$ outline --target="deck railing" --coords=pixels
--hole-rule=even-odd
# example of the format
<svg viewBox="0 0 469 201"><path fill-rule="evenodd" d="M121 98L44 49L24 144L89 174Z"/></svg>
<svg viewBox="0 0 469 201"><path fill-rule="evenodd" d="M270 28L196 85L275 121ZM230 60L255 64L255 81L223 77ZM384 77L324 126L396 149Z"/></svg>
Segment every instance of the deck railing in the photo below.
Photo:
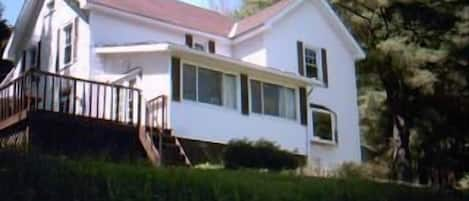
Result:
<svg viewBox="0 0 469 201"><path fill-rule="evenodd" d="M5 119L15 114L24 110L57 112L97 119L108 120L128 124L141 125L141 104L142 98L141 91L138 89L112 84L88 80L45 72L33 70L27 72L22 76L12 81L8 84L0 88L0 120Z"/></svg>
<svg viewBox="0 0 469 201"><path fill-rule="evenodd" d="M168 116L167 105L168 100L167 96L163 95L161 95L151 100L146 103L146 125L151 129L161 129L161 131L168 129Z"/></svg>

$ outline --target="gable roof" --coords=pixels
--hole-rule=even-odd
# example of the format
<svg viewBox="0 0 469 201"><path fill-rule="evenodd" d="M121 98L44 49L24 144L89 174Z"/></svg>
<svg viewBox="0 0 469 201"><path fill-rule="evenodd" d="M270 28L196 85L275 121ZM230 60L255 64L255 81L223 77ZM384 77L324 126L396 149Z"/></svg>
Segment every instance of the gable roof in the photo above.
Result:
<svg viewBox="0 0 469 201"><path fill-rule="evenodd" d="M194 6L174 0L89 0L87 2L115 9L129 13L149 18L163 22L208 33L220 36L227 36L235 22L229 17L213 11Z"/></svg>
<svg viewBox="0 0 469 201"><path fill-rule="evenodd" d="M263 10L252 16L243 19L237 22L228 17L217 12L187 4L176 0L88 0L89 3L144 17L173 25L198 31L230 39L236 39L243 38L241 36L270 24L283 16L291 10L299 5L306 0L281 0L275 4ZM326 12L326 18L331 21L337 31L352 49L356 58L361 59L365 57L365 53L361 47L326 0L315 0Z"/></svg>

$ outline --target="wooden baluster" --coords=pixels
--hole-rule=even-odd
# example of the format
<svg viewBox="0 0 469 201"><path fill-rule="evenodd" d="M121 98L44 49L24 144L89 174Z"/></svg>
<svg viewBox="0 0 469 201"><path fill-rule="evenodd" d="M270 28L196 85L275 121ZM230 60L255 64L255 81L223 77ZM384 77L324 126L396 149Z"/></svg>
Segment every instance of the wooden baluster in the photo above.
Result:
<svg viewBox="0 0 469 201"><path fill-rule="evenodd" d="M117 87L116 96L116 121L119 121L120 117L119 116L120 97L120 87Z"/></svg>
<svg viewBox="0 0 469 201"><path fill-rule="evenodd" d="M50 75L51 79L51 90L49 91L53 92L51 94L51 107L50 111L54 111L55 95L55 77L51 76Z"/></svg>
<svg viewBox="0 0 469 201"><path fill-rule="evenodd" d="M106 94L107 96L107 91L108 87L106 86L104 86L104 90L103 101L103 110L102 115L103 113L103 119L106 119L106 110L107 104L106 106L107 100Z"/></svg>
<svg viewBox="0 0 469 201"><path fill-rule="evenodd" d="M97 88L97 94L96 98L97 97L96 112L96 118L99 119L99 115L100 103L100 95L101 97L100 92L100 86L98 83Z"/></svg>
<svg viewBox="0 0 469 201"><path fill-rule="evenodd" d="M111 97L110 103L111 101L110 110L110 120L114 120L113 116L114 112L113 113L114 105L114 87L111 87L111 95L110 99Z"/></svg>
<svg viewBox="0 0 469 201"><path fill-rule="evenodd" d="M92 83L88 83L90 87L88 88L90 89L89 92L89 114L88 118L89 116L91 119L92 115L92 96L93 92L92 88L93 84Z"/></svg>
<svg viewBox="0 0 469 201"><path fill-rule="evenodd" d="M83 102L81 110L82 110L82 115L85 116L86 109L85 111L85 108L89 105L87 104L86 103L86 83L84 82L82 82L82 88L83 90L82 97L83 95L82 100Z"/></svg>
<svg viewBox="0 0 469 201"><path fill-rule="evenodd" d="M46 75L44 75L44 82L43 97L43 110L47 110L46 109L47 96L46 92L48 80Z"/></svg>
<svg viewBox="0 0 469 201"><path fill-rule="evenodd" d="M61 110L65 110L65 107L60 105L62 105L62 80L62 78L60 77L58 77L59 81L58 97L58 99L59 112L66 112Z"/></svg>
<svg viewBox="0 0 469 201"><path fill-rule="evenodd" d="M73 115L76 115L76 111L77 95L76 90L77 92L77 80L73 80L73 89L72 102L73 100L72 107L73 107L72 112L73 110Z"/></svg>
<svg viewBox="0 0 469 201"><path fill-rule="evenodd" d="M138 109L137 113L138 117L137 115L137 124L139 128L141 125L141 103L142 99L140 91L136 92L138 93L138 98L137 111Z"/></svg>

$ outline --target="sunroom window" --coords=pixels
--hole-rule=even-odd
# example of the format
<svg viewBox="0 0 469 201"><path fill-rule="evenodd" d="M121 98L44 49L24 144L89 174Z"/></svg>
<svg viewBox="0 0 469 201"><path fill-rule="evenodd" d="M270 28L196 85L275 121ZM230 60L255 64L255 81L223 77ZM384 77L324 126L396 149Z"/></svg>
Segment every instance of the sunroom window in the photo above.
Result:
<svg viewBox="0 0 469 201"><path fill-rule="evenodd" d="M230 74L226 74L221 72L189 64L183 64L183 99L193 101L214 105L222 106L233 109L237 109L237 93L236 76Z"/></svg>
<svg viewBox="0 0 469 201"><path fill-rule="evenodd" d="M251 111L254 113L262 114L290 119L295 120L297 115L296 114L297 107L296 106L296 99L295 90L290 88L284 87L278 85L260 82L261 81L251 80Z"/></svg>

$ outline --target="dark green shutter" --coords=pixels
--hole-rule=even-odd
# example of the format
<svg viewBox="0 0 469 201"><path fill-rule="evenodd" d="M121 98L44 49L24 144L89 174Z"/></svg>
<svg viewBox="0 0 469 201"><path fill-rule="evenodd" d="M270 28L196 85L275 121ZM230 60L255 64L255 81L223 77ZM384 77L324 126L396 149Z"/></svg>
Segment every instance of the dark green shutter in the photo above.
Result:
<svg viewBox="0 0 469 201"><path fill-rule="evenodd" d="M300 87L299 89L300 101L300 110L301 124L303 125L307 125L307 114L308 116L307 107L307 98L306 89L304 87Z"/></svg>
<svg viewBox="0 0 469 201"><path fill-rule="evenodd" d="M26 68L27 56L27 51L23 51L22 58L22 60L20 72L25 72Z"/></svg>
<svg viewBox="0 0 469 201"><path fill-rule="evenodd" d="M249 100L248 83L248 76L245 74L241 74L240 79L241 77L241 96L242 114L247 115L249 115Z"/></svg>
<svg viewBox="0 0 469 201"><path fill-rule="evenodd" d="M186 34L185 37L185 42L188 47L192 48L193 46L193 36L190 34Z"/></svg>
<svg viewBox="0 0 469 201"><path fill-rule="evenodd" d="M37 55L36 54L37 58L36 63L36 65L37 63L36 68L40 70L41 68L41 53L42 45L42 41L39 41L38 44L36 53Z"/></svg>
<svg viewBox="0 0 469 201"><path fill-rule="evenodd" d="M215 47L216 49L215 44L215 42L211 40L210 40L208 44L209 46L209 53L215 54L216 50Z"/></svg>
<svg viewBox="0 0 469 201"><path fill-rule="evenodd" d="M327 54L327 50L323 48L321 49L322 63L323 80L323 81L326 87L328 86L328 71Z"/></svg>
<svg viewBox="0 0 469 201"><path fill-rule="evenodd" d="M173 101L181 101L181 92L180 88L181 78L181 73L180 59L176 57L172 57L171 59L171 63L172 83L172 97Z"/></svg>
<svg viewBox="0 0 469 201"><path fill-rule="evenodd" d="M297 48L298 64L298 70L299 74L303 76L305 75L304 68L304 54L303 43L301 41L297 41Z"/></svg>

